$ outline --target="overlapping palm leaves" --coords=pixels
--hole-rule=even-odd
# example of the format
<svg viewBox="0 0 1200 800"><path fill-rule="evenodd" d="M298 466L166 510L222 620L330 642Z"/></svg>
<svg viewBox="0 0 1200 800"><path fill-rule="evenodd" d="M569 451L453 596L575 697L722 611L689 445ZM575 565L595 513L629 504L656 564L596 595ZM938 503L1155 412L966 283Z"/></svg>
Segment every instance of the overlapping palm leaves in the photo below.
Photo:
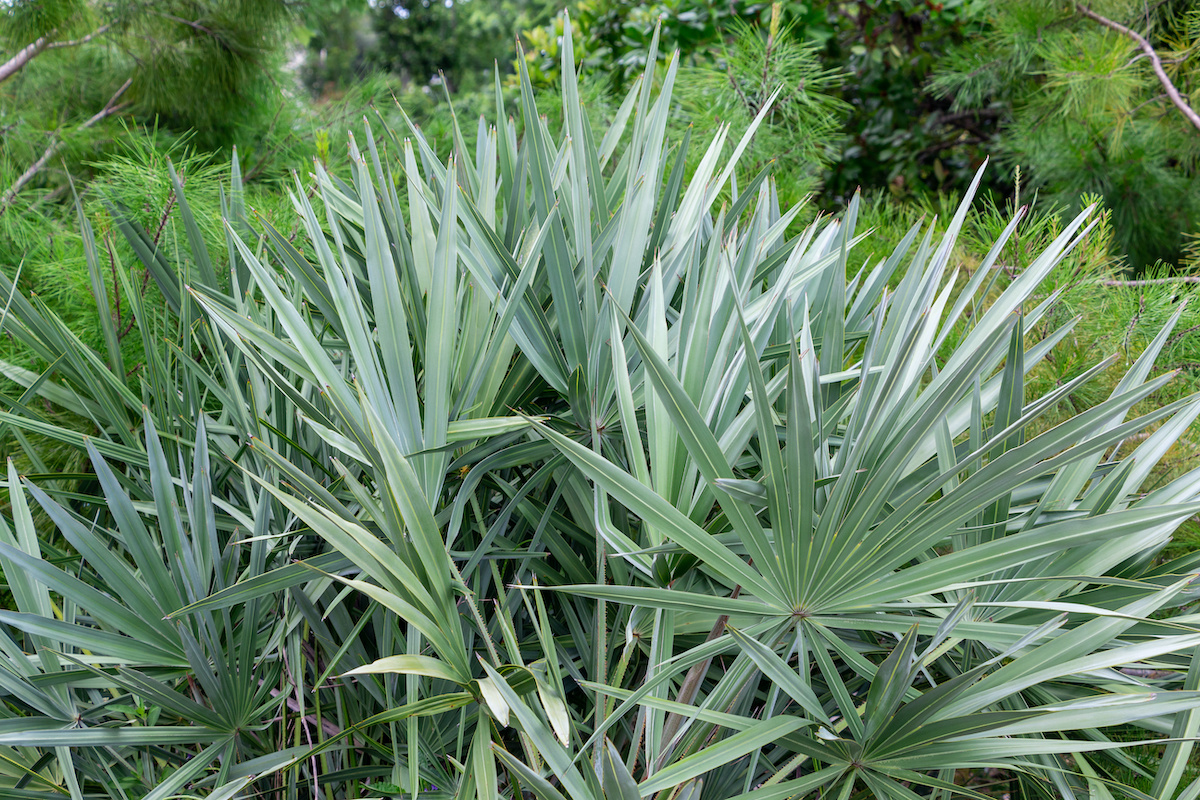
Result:
<svg viewBox="0 0 1200 800"><path fill-rule="evenodd" d="M91 354L34 304L14 300L12 328L54 366L44 377L6 368L28 390L95 422L91 438L56 428L19 401L3 422L88 449L99 495L43 490L11 473L12 517L0 553L19 610L4 613L2 744L18 790L34 796L122 790L311 793L353 797L362 778L408 793L469 797L759 797L954 794L955 769L1006 767L1032 792L1103 796L1123 756L1100 729L1129 724L1172 738L1150 790L1158 798L1178 792L1200 716L1200 636L1192 616L1161 617L1191 599L1196 556L1161 565L1153 559L1180 522L1200 511L1200 472L1144 494L1149 469L1200 412L1193 397L1125 421L1171 377L1150 378L1168 329L1143 354L1108 401L1032 438L1024 433L1095 371L1042 397L1029 397L1023 378L1071 328L1027 340L1056 298L1032 302L1038 286L1086 232L1084 214L1002 292L989 294L993 266L1017 220L969 279L949 268L969 197L939 243L914 228L892 255L846 279L856 251L855 210L791 236L799 209L781 211L769 176L737 183L738 144L718 130L690 178L683 168L692 133L672 151L665 140L674 70L636 85L599 138L579 106L569 32L565 39L562 137L557 140L522 80L522 136L497 95L497 122L442 162L414 127L390 157L368 128L348 183L315 168L312 200L298 181L294 195L302 240L245 221L236 179L228 212L230 283L220 281L197 234L190 263L172 266L125 225L161 291L178 348L147 350L145 419L113 353ZM29 492L80 558L64 565L37 532L24 495ZM1116 455L1133 434L1158 425L1127 457Z"/></svg>
<svg viewBox="0 0 1200 800"><path fill-rule="evenodd" d="M218 337L183 291L183 285L224 286L231 303L265 327L275 328L274 313L247 299L237 276L220 282L177 179L174 180L191 257L169 265L162 254L145 251L147 277L153 276L164 302L157 308L126 282L122 287L142 328L143 361L130 367L142 377L143 391L129 390L115 323L102 314L108 351L93 354L42 306L22 298L12 285L5 328L50 366L42 375L5 364L6 376L28 388L3 419L37 472L43 473L36 435L78 447L92 464L90 476L47 474L19 481L9 466L15 537L6 538L2 565L17 608L6 617L11 697L4 748L8 791L30 796L108 792L169 796L187 785L245 785L244 774L288 761L275 753L304 739L288 739L314 705L300 689L306 682L300 644L310 633L312 600L271 597L180 620L164 616L312 550L302 538L288 536L282 506L232 462L251 465L255 474L275 484L274 467L246 445L259 436L299 465L292 470L326 479L320 436L300 426L292 402L252 363ZM59 426L33 400L48 401L86 421L86 428ZM235 223L244 217L236 169L226 216ZM93 247L88 263L101 302L108 290ZM33 717L20 711L49 685L58 705L36 705ZM114 217L137 248L149 241L114 208ZM348 616L335 614L326 625L343 634L355 628ZM128 755L152 752L159 760L139 763ZM329 583L305 587L317 600ZM344 558L330 553L319 564L344 564ZM91 227L83 220L85 244L93 242ZM370 714L383 698L366 698ZM225 767L206 775L215 758ZM37 501L30 513L24 491ZM22 662L22 649L37 655Z"/></svg>

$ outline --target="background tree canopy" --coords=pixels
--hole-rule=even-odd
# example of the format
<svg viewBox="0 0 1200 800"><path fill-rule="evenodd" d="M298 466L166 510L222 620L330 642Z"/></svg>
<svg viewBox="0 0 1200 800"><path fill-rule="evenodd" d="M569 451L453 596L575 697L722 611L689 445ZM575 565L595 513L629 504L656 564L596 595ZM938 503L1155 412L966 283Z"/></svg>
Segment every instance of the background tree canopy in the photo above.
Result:
<svg viewBox="0 0 1200 800"><path fill-rule="evenodd" d="M792 77L774 76L775 82L806 88L794 97L831 95L842 104L835 117L792 118L786 125L794 131L808 124L821 147L800 146L806 166L795 174L820 176L822 206L840 208L860 185L917 204L941 192L962 190L986 154L1001 160L987 186L1000 197L1040 195L1045 205L1078 209L1081 197L1098 194L1112 210L1118 252L1135 271L1160 261L1183 265L1190 236L1200 225L1196 161L1198 131L1172 103L1149 57L1136 38L1085 15L1084 10L1142 36L1183 98L1196 83L1197 12L1189 2L1143 3L1121 0L1090 7L1067 2L960 0L938 3L921 0L841 0L837 2L780 2L775 22L790 45L812 53L805 67L791 59ZM493 61L508 70L506 49L514 27L521 28L534 85L555 84L563 14L550 18L552 4L511 2L482 4L469 0L455 3L396 3L361 9L356 23L355 56L347 60L318 40L320 64L354 63L357 71L325 70L314 82L328 88L380 67L419 88L443 72L453 88L466 89L488 84ZM661 60L677 48L693 74L725 74L707 85L708 100L687 92L680 100L692 109L754 107L754 100L739 97L731 75L754 56L755 46L739 23L769 28L773 4L683 0L640 4L624 0L580 0L569 7L581 39L576 60L606 77L608 92L619 93L640 69L654 30L661 25ZM773 79L768 70L759 72L764 86ZM800 194L816 185L805 178ZM338 14L343 27L354 14Z"/></svg>
<svg viewBox="0 0 1200 800"><path fill-rule="evenodd" d="M701 0L637 3L626 0L578 0L569 7L580 39L576 60L604 79L595 90L614 99L639 70L656 27L661 26L660 60L678 48L686 65L680 102L707 125L721 112L732 121L756 110L753 96L784 87L786 102L773 130L791 135L766 147L795 161L795 197L822 185L818 203L829 211L843 206L859 186L921 205L940 192L961 190L986 154L1002 161L985 188L1001 197L1039 195L1046 206L1078 208L1081 196L1099 195L1112 210L1117 251L1134 271L1162 262L1185 265L1189 238L1200 226L1196 129L1171 101L1151 56L1185 99L1196 81L1197 11L1186 1L1147 4L1114 0L1091 7L1070 2L882 0L738 3ZM129 120L177 135L187 132L193 147L209 150L239 141L245 151L287 128L303 133L306 104L295 88L296 75L326 103L351 95L423 91L432 99L409 103L430 124L445 81L461 108L471 108L473 91L491 86L493 68L512 74L512 41L521 36L535 86L555 84L564 12L548 0L367 2L328 0L293 5L281 0L94 3L86 0L11 0L0 7L0 41L4 41L5 176L9 187L54 144L54 164L44 164L32 186L63 186L57 163L76 155L67 173L87 172L111 130ZM758 70L758 86L741 87L738 70L773 57L775 65Z"/></svg>

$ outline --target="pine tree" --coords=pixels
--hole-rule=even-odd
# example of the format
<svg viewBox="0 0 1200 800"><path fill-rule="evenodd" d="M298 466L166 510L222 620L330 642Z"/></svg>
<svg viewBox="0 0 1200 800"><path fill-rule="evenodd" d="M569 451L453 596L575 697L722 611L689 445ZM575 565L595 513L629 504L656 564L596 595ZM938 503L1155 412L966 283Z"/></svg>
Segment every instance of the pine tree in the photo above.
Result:
<svg viewBox="0 0 1200 800"><path fill-rule="evenodd" d="M90 137L112 138L115 120L146 122L174 132L194 131L195 143L207 148L230 144L237 129L278 110L278 71L290 10L285 0L114 0L11 0L0 5L0 136L4 137L0 165L0 214L12 204L18 194L61 160L87 154ZM96 133L106 120L110 132L107 137ZM62 175L53 184L66 186Z"/></svg>
<svg viewBox="0 0 1200 800"><path fill-rule="evenodd" d="M678 95L690 123L703 131L725 123L736 129L748 127L757 115L765 111L763 121L742 162L751 176L770 164L771 174L779 177L780 204L792 205L802 201L819 185L819 178L829 165L850 107L835 95L845 77L840 70L823 67L816 46L799 38L792 26L783 22L783 2L774 2L765 25L754 25L739 17L730 17L721 29L724 38L714 50L714 63L695 63L680 70Z"/></svg>
<svg viewBox="0 0 1200 800"><path fill-rule="evenodd" d="M986 35L956 48L931 86L936 93L953 98L957 110L977 109L1000 101L1010 112L997 145L1000 152L1041 190L1043 199L1072 208L1087 191L1100 194L1112 210L1117 242L1132 268L1140 269L1159 260L1174 262L1180 258L1187 234L1200 228L1200 119L1184 98L1200 84L1200 11L1184 0L1150 4L1128 0L1110 0L1092 5L1056 0L1013 0L982 5L987 20Z"/></svg>

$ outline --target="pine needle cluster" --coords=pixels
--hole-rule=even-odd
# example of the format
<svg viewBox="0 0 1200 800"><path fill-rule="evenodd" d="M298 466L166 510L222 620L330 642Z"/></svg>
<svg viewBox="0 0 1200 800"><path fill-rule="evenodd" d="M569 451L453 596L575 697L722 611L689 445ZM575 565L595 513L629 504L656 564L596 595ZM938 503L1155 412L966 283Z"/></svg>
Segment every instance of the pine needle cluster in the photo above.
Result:
<svg viewBox="0 0 1200 800"><path fill-rule="evenodd" d="M1084 193L1100 194L1112 211L1116 242L1131 268L1142 269L1158 261L1179 262L1187 233L1200 228L1200 136L1169 99L1145 52L1132 37L1100 25L1082 12L1093 11L1146 37L1184 97L1200 78L1194 53L1200 44L1197 12L1183 3L1145 4L1128 0L1111 0L1090 6L1073 2L1015 1L980 5L987 22L982 36L953 50L930 85L935 93L952 99L956 109L967 110L999 102L1012 111L995 149L1012 164L1027 168L1029 179L1051 203L1077 209Z"/></svg>
<svg viewBox="0 0 1200 800"><path fill-rule="evenodd" d="M781 4L777 4L769 26L763 28L736 17L729 20L718 58L712 65L698 65L681 71L679 98L692 123L706 130L723 123L737 129L747 127L761 111L767 110L759 134L751 145L748 168L761 168L774 161L773 172L786 176L780 187L786 204L798 202L819 185L819 177L833 158L849 108L836 94L845 77L842 70L823 66L816 46L797 36L790 25L780 23Z"/></svg>

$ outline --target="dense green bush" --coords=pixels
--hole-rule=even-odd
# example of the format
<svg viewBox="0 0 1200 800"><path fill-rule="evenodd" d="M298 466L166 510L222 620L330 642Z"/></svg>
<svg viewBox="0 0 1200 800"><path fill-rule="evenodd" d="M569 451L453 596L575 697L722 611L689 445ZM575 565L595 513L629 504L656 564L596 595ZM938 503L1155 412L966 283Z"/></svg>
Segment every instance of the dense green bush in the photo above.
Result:
<svg viewBox="0 0 1200 800"><path fill-rule="evenodd" d="M634 84L607 130L593 129L580 104L568 29L562 59L562 130L550 130L523 74L520 136L498 89L492 126L480 120L473 149L458 129L445 161L418 131L366 133L341 178L319 164L292 189L296 231L250 214L239 170L219 200L227 271L177 175L168 173L184 237L168 252L128 213L111 214L162 301L136 307L143 346L135 386L110 313L101 309L102 345L93 349L5 278L6 331L50 366L42 373L4 366L25 391L0 418L7 431L53 439L86 454L90 468L77 475L8 475L11 509L0 527L0 560L16 609L0 611L0 782L13 797L378 796L557 798L876 796L971 793L971 777L992 769L1020 796L1194 796L1200 785L1187 770L1200 709L1200 638L1189 605L1200 555L1159 562L1175 528L1200 510L1200 469L1148 488L1154 465L1200 413L1195 395L1126 417L1174 378L1152 373L1181 316L1175 312L1104 399L1050 427L1041 424L1112 363L1107 359L1060 385L1039 387L1027 378L1071 336L1073 323L1051 324L1058 294L1035 296L1090 230L1085 212L1028 257L1011 247L1020 211L968 276L952 258L970 208L968 196L938 237L914 224L888 254L864 259L856 199L843 216L790 233L799 208L782 206L770 176L732 179L763 114L745 131L707 130L693 174L684 181L689 145L667 146L676 68ZM85 261L102 303L112 288L89 222L81 222ZM86 419L86 434L45 419L46 402ZM1149 771L1121 754L1145 741L1164 749ZM1149 794L1117 785L1141 777Z"/></svg>

